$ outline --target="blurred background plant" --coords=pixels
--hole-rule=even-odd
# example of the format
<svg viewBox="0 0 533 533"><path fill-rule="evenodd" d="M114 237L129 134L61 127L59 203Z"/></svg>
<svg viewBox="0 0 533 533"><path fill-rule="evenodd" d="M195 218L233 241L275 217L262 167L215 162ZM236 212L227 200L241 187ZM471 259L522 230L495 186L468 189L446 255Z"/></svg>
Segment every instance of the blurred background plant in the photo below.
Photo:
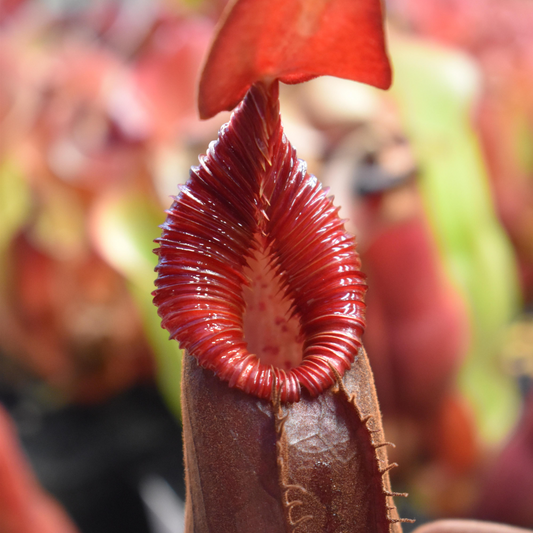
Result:
<svg viewBox="0 0 533 533"><path fill-rule="evenodd" d="M201 63L225 0L0 0L0 398L17 425L21 444L42 486L64 506L81 532L179 532L183 478L179 416L180 353L176 343L168 342L151 301L156 258L151 251L171 198L227 116L199 122L196 109L196 85ZM425 519L453 516L485 518L533 528L533 403L530 390L533 362L533 183L533 4L528 0L388 0L389 46L396 76L389 93L329 77L282 89L282 112L287 133L314 173L332 189L350 230L356 234L369 283L366 345L374 371L388 439L396 442L393 487L412 493L400 515ZM15 532L30 531L23 505L13 519L0 501L0 527L10 519ZM10 477L0 477L0 499L9 493Z"/></svg>

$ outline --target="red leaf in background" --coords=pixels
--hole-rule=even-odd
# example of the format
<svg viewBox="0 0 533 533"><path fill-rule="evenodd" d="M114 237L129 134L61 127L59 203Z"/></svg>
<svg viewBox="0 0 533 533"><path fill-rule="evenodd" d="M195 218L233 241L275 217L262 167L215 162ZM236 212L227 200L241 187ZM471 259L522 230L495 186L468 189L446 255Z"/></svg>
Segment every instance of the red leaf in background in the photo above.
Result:
<svg viewBox="0 0 533 533"><path fill-rule="evenodd" d="M28 465L21 451L16 438L15 429L7 412L0 405L0 532L5 533L77 533L77 529L65 512L39 485Z"/></svg>
<svg viewBox="0 0 533 533"><path fill-rule="evenodd" d="M154 31L143 47L136 62L134 74L137 86L155 128L154 135L163 141L176 138L176 131L181 132L189 120L196 120L196 80L201 68L203 59L207 52L214 25L206 19L186 18L166 16L162 15L155 25Z"/></svg>
<svg viewBox="0 0 533 533"><path fill-rule="evenodd" d="M387 413L401 413L426 421L432 418L448 392L468 347L468 319L463 302L442 271L438 256L422 214L418 213L408 220L398 222L377 236L362 256L372 289L367 302L370 325L365 336L365 345L368 349L375 374L382 410ZM379 327L382 320L386 333ZM373 324L376 316L378 328Z"/></svg>
<svg viewBox="0 0 533 533"><path fill-rule="evenodd" d="M299 83L321 75L330 75L370 84L385 89L391 84L391 71L386 49L383 28L383 16L379 0L238 0L232 4L223 18L206 62L199 85L199 109L201 118L209 118L221 111L234 108L252 84L260 80L269 81L276 78L285 83Z"/></svg>
<svg viewBox="0 0 533 533"><path fill-rule="evenodd" d="M522 418L515 431L497 459L486 474L479 499L474 510L474 516L483 520L492 520L524 527L532 527L533 523L533 391L531 391L526 401Z"/></svg>
<svg viewBox="0 0 533 533"><path fill-rule="evenodd" d="M500 524L475 520L457 519L443 519L429 522L415 529L413 533L529 533L529 530L514 527L504 524Z"/></svg>

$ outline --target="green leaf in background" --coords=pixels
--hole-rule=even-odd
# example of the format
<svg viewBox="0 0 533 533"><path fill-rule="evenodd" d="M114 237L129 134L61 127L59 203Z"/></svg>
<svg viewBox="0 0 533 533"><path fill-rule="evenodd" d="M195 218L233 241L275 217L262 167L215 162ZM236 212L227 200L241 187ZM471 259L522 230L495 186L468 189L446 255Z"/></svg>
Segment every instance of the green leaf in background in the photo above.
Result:
<svg viewBox="0 0 533 533"><path fill-rule="evenodd" d="M164 212L155 201L139 192L120 191L102 197L92 216L91 225L91 232L99 250L109 263L120 272L130 282L130 289L143 319L146 335L156 356L158 385L170 408L177 417L181 418L180 386L181 382L181 352L176 341L169 341L167 332L161 328L161 321L153 304L151 293L154 289L155 269L157 258L152 250L156 247L153 240L161 235L158 227L164 220Z"/></svg>
<svg viewBox="0 0 533 533"><path fill-rule="evenodd" d="M473 330L471 349L460 376L460 387L473 406L482 438L488 442L497 442L505 436L515 423L519 412L519 395L513 380L501 370L500 353L504 328L519 311L520 302L517 272L513 250L495 214L486 171L476 134L471 125L472 106L480 81L476 67L467 57L457 52L431 45L426 42L394 39L391 46L395 71L395 80L392 91L420 165L420 184L428 216L449 273L466 297L470 307Z"/></svg>
<svg viewBox="0 0 533 533"><path fill-rule="evenodd" d="M13 236L25 222L30 212L30 192L21 170L13 160L7 159L0 163L0 256L3 255Z"/></svg>
<svg viewBox="0 0 533 533"><path fill-rule="evenodd" d="M513 117L514 123L514 131L515 139L513 144L516 151L516 159L519 163L522 171L530 175L530 177L533 173L533 151L531 148L533 145L533 130L528 120L528 117L522 114L518 114Z"/></svg>
<svg viewBox="0 0 533 533"><path fill-rule="evenodd" d="M7 285L8 285L7 276L9 259L8 256L8 248L13 238L26 221L31 212L31 202L30 191L27 183L24 178L22 171L16 164L14 160L6 159L0 162L0 306L2 303L2 296Z"/></svg>

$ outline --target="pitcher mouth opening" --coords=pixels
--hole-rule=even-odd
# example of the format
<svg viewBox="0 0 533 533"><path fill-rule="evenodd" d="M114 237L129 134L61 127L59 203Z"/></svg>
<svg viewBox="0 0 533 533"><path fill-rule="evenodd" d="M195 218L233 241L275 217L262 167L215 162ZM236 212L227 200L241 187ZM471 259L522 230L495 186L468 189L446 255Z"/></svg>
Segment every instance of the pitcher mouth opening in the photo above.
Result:
<svg viewBox="0 0 533 533"><path fill-rule="evenodd" d="M256 355L262 364L287 371L300 365L303 358L304 336L302 330L300 317L294 308L295 303L286 295L286 289L283 285L281 277L272 264L273 258L269 252L268 245L265 238L260 235L256 235L255 240L258 244L257 248L250 258L244 272L249 281L243 290L244 294L245 308L243 316L243 335L249 352Z"/></svg>

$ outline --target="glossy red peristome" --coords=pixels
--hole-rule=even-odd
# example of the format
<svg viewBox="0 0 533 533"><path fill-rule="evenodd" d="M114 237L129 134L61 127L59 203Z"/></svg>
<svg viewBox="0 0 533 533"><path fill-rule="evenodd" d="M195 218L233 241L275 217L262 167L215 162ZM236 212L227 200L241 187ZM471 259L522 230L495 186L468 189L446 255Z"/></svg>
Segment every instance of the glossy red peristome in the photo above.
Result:
<svg viewBox="0 0 533 533"><path fill-rule="evenodd" d="M170 208L156 252L159 257L154 302L162 319L162 326L205 368L212 370L229 385L261 398L271 398L274 380L284 402L299 401L302 388L315 397L335 382L334 367L341 376L350 367L361 345L365 313L364 296L366 287L353 237L347 234L332 201L314 176L307 174L305 162L297 159L295 150L285 137L280 121L277 83L269 85L261 83L253 86L228 123L221 128L218 140L210 144L207 155L201 157L199 166L191 169L190 178ZM276 282L280 290L279 299L287 314L277 317L282 324L296 323L300 338L292 342L292 353L275 359L285 346L275 346L258 355L250 352L244 318L249 300L244 287L257 285L255 278ZM270 326L261 322L274 315L260 308L250 323L260 329Z"/></svg>

